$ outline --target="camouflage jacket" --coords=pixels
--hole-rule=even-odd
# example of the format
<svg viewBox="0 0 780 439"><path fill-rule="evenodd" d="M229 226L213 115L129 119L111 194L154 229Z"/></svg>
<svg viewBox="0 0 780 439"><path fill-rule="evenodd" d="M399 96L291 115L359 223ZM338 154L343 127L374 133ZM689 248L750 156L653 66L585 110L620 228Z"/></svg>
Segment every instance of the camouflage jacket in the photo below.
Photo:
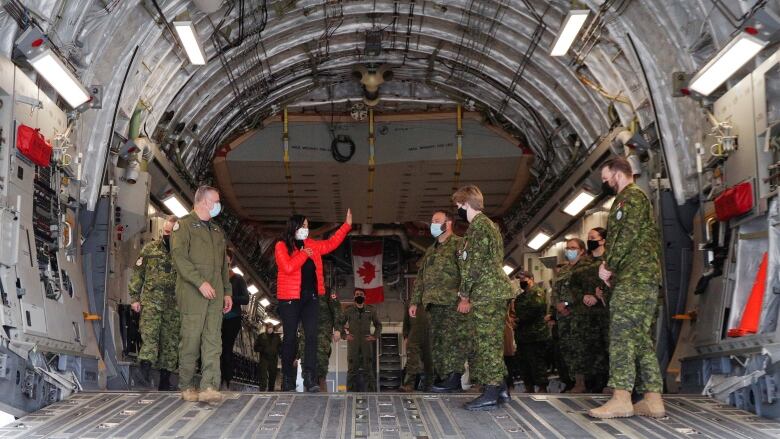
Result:
<svg viewBox="0 0 780 439"><path fill-rule="evenodd" d="M515 338L518 344L545 341L550 338L549 328L544 320L547 306L545 297L546 293L542 287L536 285L517 295L514 301L515 311L515 317L517 325L515 331Z"/></svg>
<svg viewBox="0 0 780 439"><path fill-rule="evenodd" d="M335 292L332 292L319 297L319 331L322 332L328 330L330 331L337 330L341 331L342 311L341 304Z"/></svg>
<svg viewBox="0 0 780 439"><path fill-rule="evenodd" d="M134 270L128 286L130 298L130 303L154 300L166 295L172 298L174 297L176 280L177 275L170 254L163 240L148 242L142 249L139 257L135 264Z"/></svg>
<svg viewBox="0 0 780 439"><path fill-rule="evenodd" d="M660 262L661 252L660 233L655 219L650 201L645 193L636 184L631 183L618 194L613 203L608 218L608 234L606 242L606 255L605 259L608 269L614 273L610 283L614 287L618 285L661 285L661 267Z"/></svg>
<svg viewBox="0 0 780 439"><path fill-rule="evenodd" d="M428 248L420 261L420 265L414 285L411 304L426 304L451 305L456 304L458 300L457 295L461 280L458 262L458 251L462 241L460 237L452 235L443 243L436 242Z"/></svg>
<svg viewBox="0 0 780 439"><path fill-rule="evenodd" d="M569 266L568 270L560 276L556 283L556 296L557 302L568 302L570 310L575 314L585 313L588 308L583 302L584 296L588 294L595 294L595 289L603 284L598 276L598 267L589 256L584 256L575 264ZM603 307L599 302L596 306Z"/></svg>
<svg viewBox="0 0 780 439"><path fill-rule="evenodd" d="M473 303L497 301L511 299L515 294L507 275L503 270L504 249L502 237L497 225L492 222L484 213L478 213L471 222L462 241L459 253L461 279L460 294L464 297L468 297Z"/></svg>
<svg viewBox="0 0 780 439"><path fill-rule="evenodd" d="M223 296L232 296L232 288L229 279L229 269L226 254L226 242L223 232L213 219L205 224L194 212L180 219L173 231L171 241L171 254L178 273L176 288L177 296L181 297L190 296L203 297L199 291L199 287L205 282L209 282L216 292L216 299L221 301Z"/></svg>
<svg viewBox="0 0 780 439"><path fill-rule="evenodd" d="M381 333L382 328L382 324L374 307L370 305L365 305L362 313L358 307L353 305L346 309L342 316L341 321L342 334L345 334L344 329L348 329L349 333L357 339L362 339L366 336L371 334L371 325L373 322L374 328L373 335L378 338Z"/></svg>

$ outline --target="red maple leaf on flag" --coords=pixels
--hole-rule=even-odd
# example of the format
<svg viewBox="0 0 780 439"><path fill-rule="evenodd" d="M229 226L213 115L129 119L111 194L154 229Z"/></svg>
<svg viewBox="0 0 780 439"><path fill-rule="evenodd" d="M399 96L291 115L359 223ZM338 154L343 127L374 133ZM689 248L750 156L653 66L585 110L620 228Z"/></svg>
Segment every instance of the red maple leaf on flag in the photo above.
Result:
<svg viewBox="0 0 780 439"><path fill-rule="evenodd" d="M364 262L357 272L363 280L365 284L369 284L373 281L376 276L376 266L368 261L364 261Z"/></svg>

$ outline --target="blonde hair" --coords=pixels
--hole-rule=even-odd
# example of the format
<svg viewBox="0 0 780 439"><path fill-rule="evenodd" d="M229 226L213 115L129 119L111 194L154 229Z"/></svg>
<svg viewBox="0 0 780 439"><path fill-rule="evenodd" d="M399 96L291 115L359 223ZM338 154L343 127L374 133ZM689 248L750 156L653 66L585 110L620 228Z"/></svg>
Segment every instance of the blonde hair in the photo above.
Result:
<svg viewBox="0 0 780 439"><path fill-rule="evenodd" d="M484 209L484 198L482 193L478 187L474 185L468 185L460 188L453 194L451 198L454 203L462 204L467 203L475 210L480 211Z"/></svg>

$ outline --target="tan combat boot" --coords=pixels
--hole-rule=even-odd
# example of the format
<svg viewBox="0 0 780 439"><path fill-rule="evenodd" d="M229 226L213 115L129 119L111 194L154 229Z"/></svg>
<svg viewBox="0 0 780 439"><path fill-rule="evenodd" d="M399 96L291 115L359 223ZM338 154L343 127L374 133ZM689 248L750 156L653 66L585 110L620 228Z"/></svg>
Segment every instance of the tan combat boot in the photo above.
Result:
<svg viewBox="0 0 780 439"><path fill-rule="evenodd" d="M633 406L634 412L636 415L656 418L660 418L665 416L665 408L660 393L652 392L644 393L644 398Z"/></svg>
<svg viewBox="0 0 780 439"><path fill-rule="evenodd" d="M602 419L621 418L634 416L634 409L632 404L630 391L615 389L612 398L606 403L600 407L589 410L588 414L592 417Z"/></svg>
<svg viewBox="0 0 780 439"><path fill-rule="evenodd" d="M184 401L191 402L197 402L199 399L199 394L197 389L191 388L189 388L182 391L181 396Z"/></svg>
<svg viewBox="0 0 780 439"><path fill-rule="evenodd" d="M223 394L211 387L209 387L199 393L198 397L198 401L207 403L212 404L217 404L223 400Z"/></svg>
<svg viewBox="0 0 780 439"><path fill-rule="evenodd" d="M319 379L319 383L320 391L322 392L326 392L328 391L327 382L326 378L321 378Z"/></svg>
<svg viewBox="0 0 780 439"><path fill-rule="evenodd" d="M570 391L570 393L586 393L585 376L582 374L576 374L575 377L575 385Z"/></svg>

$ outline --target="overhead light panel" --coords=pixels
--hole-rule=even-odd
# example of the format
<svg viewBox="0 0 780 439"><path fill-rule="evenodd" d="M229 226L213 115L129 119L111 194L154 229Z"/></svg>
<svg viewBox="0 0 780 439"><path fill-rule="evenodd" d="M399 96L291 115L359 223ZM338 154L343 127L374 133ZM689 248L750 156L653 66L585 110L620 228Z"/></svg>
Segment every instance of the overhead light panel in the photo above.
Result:
<svg viewBox="0 0 780 439"><path fill-rule="evenodd" d="M253 295L258 293L259 291L259 289L254 285L249 285L247 289L249 293Z"/></svg>
<svg viewBox="0 0 780 439"><path fill-rule="evenodd" d="M543 246L547 242L551 239L551 235L545 232L539 231L534 237L527 245L533 250L537 250Z"/></svg>
<svg viewBox="0 0 780 439"><path fill-rule="evenodd" d="M581 190L578 194L569 204L564 207L563 211L567 214L571 216L576 216L596 198L596 196L585 190Z"/></svg>
<svg viewBox="0 0 780 439"><path fill-rule="evenodd" d="M584 24L590 11L588 10L571 10L565 18L558 35L553 43L550 55L553 56L565 56Z"/></svg>
<svg viewBox="0 0 780 439"><path fill-rule="evenodd" d="M503 271L508 275L514 271L514 268L508 265L504 265L503 267Z"/></svg>
<svg viewBox="0 0 780 439"><path fill-rule="evenodd" d="M706 96L710 94L722 84L743 66L760 52L769 43L747 33L742 32L733 39L691 79L689 89Z"/></svg>
<svg viewBox="0 0 780 439"><path fill-rule="evenodd" d="M163 199L163 204L175 215L179 218L189 215L189 211L181 201L175 194L172 194Z"/></svg>
<svg viewBox="0 0 780 439"><path fill-rule="evenodd" d="M173 21L173 25L192 65L206 65L205 53L199 41L198 36L192 21Z"/></svg>
<svg viewBox="0 0 780 439"><path fill-rule="evenodd" d="M264 321L264 323L269 323L275 326L279 324L279 321L275 319L271 318L266 318Z"/></svg>
<svg viewBox="0 0 780 439"><path fill-rule="evenodd" d="M69 70L58 56L49 48L43 48L28 60L33 67L57 92L71 107L75 109L90 100L90 95L73 73Z"/></svg>
<svg viewBox="0 0 780 439"><path fill-rule="evenodd" d="M259 303L261 303L259 304L265 308L267 307L271 304L270 301L266 298L262 298Z"/></svg>
<svg viewBox="0 0 780 439"><path fill-rule="evenodd" d="M238 275L239 275L243 276L244 274L241 269L237 266L232 268L232 272Z"/></svg>

